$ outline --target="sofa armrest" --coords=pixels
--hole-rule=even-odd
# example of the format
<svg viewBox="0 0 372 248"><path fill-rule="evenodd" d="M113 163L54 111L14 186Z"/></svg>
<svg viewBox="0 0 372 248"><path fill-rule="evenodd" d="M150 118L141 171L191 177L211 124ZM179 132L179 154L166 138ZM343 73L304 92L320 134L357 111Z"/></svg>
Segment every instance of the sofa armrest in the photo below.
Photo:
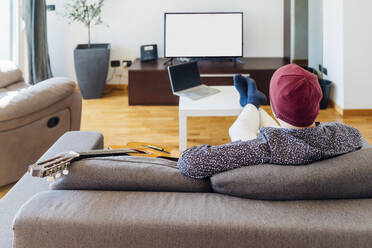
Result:
<svg viewBox="0 0 372 248"><path fill-rule="evenodd" d="M74 92L76 84L72 81L66 78L51 78L32 86L22 89L18 91L10 91L0 99L0 121L5 121L18 118L44 109L53 104L69 96Z"/></svg>
<svg viewBox="0 0 372 248"><path fill-rule="evenodd" d="M24 203L31 197L40 192L49 190L49 183L42 179L32 177L27 172L12 188L0 201L0 221L1 225L0 230L0 248L12 248L13 237L12 222L17 212ZM61 136L55 144L49 148L49 150L38 160L41 161L54 156L59 153L67 150L86 151L96 149L103 149L103 137L101 133L95 132L80 132L74 131L72 132L68 132Z"/></svg>

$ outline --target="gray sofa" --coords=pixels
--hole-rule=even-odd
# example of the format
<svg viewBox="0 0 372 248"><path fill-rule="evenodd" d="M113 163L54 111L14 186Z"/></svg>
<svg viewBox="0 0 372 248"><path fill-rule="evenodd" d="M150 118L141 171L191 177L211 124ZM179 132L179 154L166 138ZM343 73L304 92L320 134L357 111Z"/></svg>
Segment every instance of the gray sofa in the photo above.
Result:
<svg viewBox="0 0 372 248"><path fill-rule="evenodd" d="M39 179L31 178L27 173L0 202L0 247L28 247L184 247L334 247L372 247L372 199L279 201L252 200L211 193L153 192L79 190L49 190L47 182ZM102 148L103 138L99 133L77 132L69 132L63 136L43 155L42 159L54 156L58 152L68 150L78 151Z"/></svg>
<svg viewBox="0 0 372 248"><path fill-rule="evenodd" d="M0 159L0 186L8 184L17 180L24 175L27 165L36 161L61 135L67 131L80 129L81 109L81 95L75 88L75 83L68 79L64 78L54 78L41 82L37 85L31 86L25 83L21 72L12 62L0 61Z"/></svg>

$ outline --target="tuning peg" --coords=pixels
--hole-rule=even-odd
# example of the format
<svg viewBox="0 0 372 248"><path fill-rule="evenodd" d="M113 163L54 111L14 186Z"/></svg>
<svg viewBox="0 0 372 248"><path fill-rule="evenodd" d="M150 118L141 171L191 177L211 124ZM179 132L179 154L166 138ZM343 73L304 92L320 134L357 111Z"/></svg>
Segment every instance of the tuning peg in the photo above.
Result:
<svg viewBox="0 0 372 248"><path fill-rule="evenodd" d="M48 182L53 182L54 181L54 177L52 176L48 176L47 179Z"/></svg>
<svg viewBox="0 0 372 248"><path fill-rule="evenodd" d="M59 170L55 175L55 179L57 179L61 177L61 173Z"/></svg>
<svg viewBox="0 0 372 248"><path fill-rule="evenodd" d="M63 175L68 175L69 173L68 167L70 164L70 162L67 162L63 168L63 172L62 170Z"/></svg>

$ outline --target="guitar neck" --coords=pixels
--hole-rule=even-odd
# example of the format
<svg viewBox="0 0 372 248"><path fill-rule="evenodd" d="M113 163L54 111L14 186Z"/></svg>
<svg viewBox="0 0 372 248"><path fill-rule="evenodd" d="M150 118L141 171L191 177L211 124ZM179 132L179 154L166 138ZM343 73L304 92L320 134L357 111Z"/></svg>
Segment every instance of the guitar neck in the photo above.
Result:
<svg viewBox="0 0 372 248"><path fill-rule="evenodd" d="M93 157L100 157L111 156L115 156L128 155L128 153L141 153L143 152L139 151L133 149L125 148L127 149L123 149L105 150L95 150L84 152L79 152L79 159L81 159Z"/></svg>

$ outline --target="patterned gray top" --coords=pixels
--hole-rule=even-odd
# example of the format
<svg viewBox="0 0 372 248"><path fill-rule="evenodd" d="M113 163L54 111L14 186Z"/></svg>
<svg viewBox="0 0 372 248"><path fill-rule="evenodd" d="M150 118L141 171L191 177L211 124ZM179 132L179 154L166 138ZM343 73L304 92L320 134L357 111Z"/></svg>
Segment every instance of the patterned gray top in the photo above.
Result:
<svg viewBox="0 0 372 248"><path fill-rule="evenodd" d="M216 146L205 145L192 147L183 152L178 162L178 166L181 172L185 175L194 178L205 178L221 172L249 165L254 165L266 163L282 165L304 165L312 162L329 158L359 149L362 145L362 140L361 135L357 129L344 124L331 122L319 125L313 128L301 129L296 129L265 127L261 129L257 139L246 141L238 141L222 145Z"/></svg>

